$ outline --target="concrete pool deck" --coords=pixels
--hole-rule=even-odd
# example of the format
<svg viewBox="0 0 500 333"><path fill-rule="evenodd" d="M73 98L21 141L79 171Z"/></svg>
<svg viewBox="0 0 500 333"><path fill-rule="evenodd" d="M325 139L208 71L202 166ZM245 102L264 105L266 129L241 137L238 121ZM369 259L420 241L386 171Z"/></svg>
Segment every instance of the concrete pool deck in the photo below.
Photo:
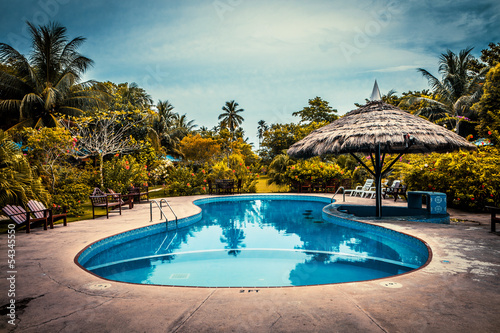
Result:
<svg viewBox="0 0 500 333"><path fill-rule="evenodd" d="M53 230L33 229L31 235L21 231L16 232L15 261L15 297L8 296L9 288L7 259L8 247L8 234L0 235L2 281L0 293L1 312L0 331L33 332L500 332L500 236L489 232L489 215L464 213L456 210L449 211L453 220L450 225L383 220L375 224L416 236L428 243L433 253L432 261L424 268L408 274L370 281L318 286L278 288L198 288L137 285L103 280L83 270L74 263L75 255L90 243L108 236L138 227L149 225L149 204L139 204L132 210L123 209L121 216L114 212L107 217L71 223L66 227L58 224ZM199 207L192 205L193 200L204 196L167 198L178 216L185 217L199 212ZM15 326L8 323L6 304L15 299ZM374 200L346 196L346 203L373 205ZM384 200L383 205L394 205L393 200ZM156 210L153 218L158 219L160 213ZM396 205L406 205L401 200Z"/></svg>

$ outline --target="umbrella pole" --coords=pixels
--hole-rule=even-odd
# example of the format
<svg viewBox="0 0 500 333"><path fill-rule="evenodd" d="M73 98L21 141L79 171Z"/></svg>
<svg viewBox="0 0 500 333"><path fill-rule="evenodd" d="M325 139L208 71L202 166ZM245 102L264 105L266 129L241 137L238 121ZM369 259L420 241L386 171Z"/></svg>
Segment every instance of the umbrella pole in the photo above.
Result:
<svg viewBox="0 0 500 333"><path fill-rule="evenodd" d="M381 161L380 156L380 144L378 144L375 151L375 163L374 167L375 167L375 176L376 198L376 217L381 219L382 215L382 210L381 189L381 185L382 169L383 161Z"/></svg>

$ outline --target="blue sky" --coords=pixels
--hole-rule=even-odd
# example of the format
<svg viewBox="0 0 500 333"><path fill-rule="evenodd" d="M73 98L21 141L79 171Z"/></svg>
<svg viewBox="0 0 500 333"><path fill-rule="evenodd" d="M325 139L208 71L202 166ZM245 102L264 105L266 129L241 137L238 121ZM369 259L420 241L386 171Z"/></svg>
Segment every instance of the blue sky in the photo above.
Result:
<svg viewBox="0 0 500 333"><path fill-rule="evenodd" d="M200 126L214 127L224 102L235 99L245 111L243 127L251 142L257 143L256 134L257 122L262 119L269 123L298 122L291 114L307 105L308 99L320 96L343 114L354 108L354 102L362 103L370 95L374 80L378 81L382 94L394 89L398 92L428 88L427 83L415 69L422 66L437 75L437 58L448 49L457 52L471 45L476 56L491 42L500 42L500 2L496 0L427 0L413 1L363 0L346 1L326 0L297 1L223 0L196 1L148 0L139 1L95 0L0 0L0 40L25 53L29 50L25 21L41 24L56 21L68 28L68 37L84 36L88 39L79 51L95 61L94 67L86 73L85 78L118 83L135 82L146 90L155 100L169 100L179 114L185 114Z"/></svg>

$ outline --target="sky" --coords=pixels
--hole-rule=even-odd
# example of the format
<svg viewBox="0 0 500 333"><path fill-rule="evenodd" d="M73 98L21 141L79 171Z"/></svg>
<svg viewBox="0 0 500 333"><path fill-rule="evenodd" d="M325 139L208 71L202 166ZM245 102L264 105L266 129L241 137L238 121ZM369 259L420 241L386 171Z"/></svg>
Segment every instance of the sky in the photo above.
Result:
<svg viewBox="0 0 500 333"><path fill-rule="evenodd" d="M354 103L363 103L370 95L376 78L382 94L392 89L399 93L430 88L416 68L424 68L437 75L439 55L449 49L456 53L467 47L474 47L473 54L477 56L492 42L500 42L500 0L421 0L417 1L369 0L340 1L336 0L266 0L144 0L140 1L124 0L0 0L0 41L9 44L25 55L29 53L30 44L26 20L40 26L55 21L66 27L69 39L81 36L87 38L79 51L94 61L94 66L85 73L84 80L110 81L115 83L134 82L147 91L155 101L168 100L179 114L185 114L199 126L213 127L218 124L218 117L225 102L235 100L243 110L245 136L258 147L257 122L264 119L267 124L299 122L292 114L308 105L308 100L318 96L327 101L341 115L355 108Z"/></svg>

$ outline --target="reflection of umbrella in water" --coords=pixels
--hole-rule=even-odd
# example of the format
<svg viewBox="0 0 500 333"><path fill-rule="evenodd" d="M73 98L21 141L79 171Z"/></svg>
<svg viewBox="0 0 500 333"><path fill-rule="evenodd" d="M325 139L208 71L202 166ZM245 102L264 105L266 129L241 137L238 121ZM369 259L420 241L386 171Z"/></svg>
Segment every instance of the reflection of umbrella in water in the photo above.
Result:
<svg viewBox="0 0 500 333"><path fill-rule="evenodd" d="M381 101L376 81L372 95L372 101L363 106L348 113L332 123L314 131L304 138L291 146L288 150L288 154L293 157L304 158L328 154L350 154L364 167L375 177L376 194L376 216L381 218L381 180L390 170L393 165L403 154L412 153L444 152L461 149L473 150L477 148L460 136L442 127ZM355 153L363 153L370 155L373 168L368 167ZM394 160L384 165L385 154L399 154Z"/></svg>

